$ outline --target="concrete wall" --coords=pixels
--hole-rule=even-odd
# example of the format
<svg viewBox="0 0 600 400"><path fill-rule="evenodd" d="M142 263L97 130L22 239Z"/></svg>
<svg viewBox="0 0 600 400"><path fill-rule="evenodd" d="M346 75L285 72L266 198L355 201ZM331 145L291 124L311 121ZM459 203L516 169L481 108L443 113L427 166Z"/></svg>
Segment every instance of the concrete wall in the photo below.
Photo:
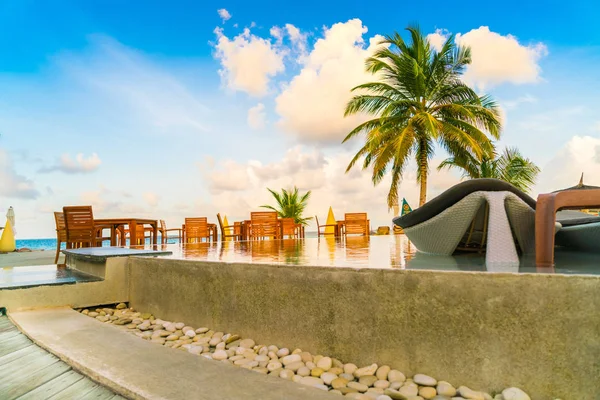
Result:
<svg viewBox="0 0 600 400"><path fill-rule="evenodd" d="M258 264L233 264L183 260L132 258L130 262L131 282L130 300L133 307L169 320L185 322L195 327L205 326L250 337L260 343L291 347L336 357L344 361L364 365L374 362L391 365L407 374L424 373L455 384L492 392L511 386L521 387L536 399L597 399L600 385L600 277L525 274L453 273L448 272L277 266Z"/></svg>
<svg viewBox="0 0 600 400"><path fill-rule="evenodd" d="M129 301L129 278L128 259L124 257L107 259L106 267L102 266L104 281L46 286L29 287L21 289L0 289L0 305L5 306L10 311L41 307L55 307L60 306L83 307L105 304L109 304Z"/></svg>

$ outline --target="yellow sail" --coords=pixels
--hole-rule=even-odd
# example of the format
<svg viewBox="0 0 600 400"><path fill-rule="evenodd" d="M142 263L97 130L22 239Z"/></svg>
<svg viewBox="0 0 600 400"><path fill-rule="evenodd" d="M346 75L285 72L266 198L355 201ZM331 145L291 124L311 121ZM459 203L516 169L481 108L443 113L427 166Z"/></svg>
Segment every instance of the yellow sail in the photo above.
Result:
<svg viewBox="0 0 600 400"><path fill-rule="evenodd" d="M335 235L335 226L337 222L336 222L332 209L330 205L326 222L326 225L332 225L330 226L326 226L324 233L326 235Z"/></svg>
<svg viewBox="0 0 600 400"><path fill-rule="evenodd" d="M11 252L15 251L16 247L16 242L13 231L11 223L9 219L7 219L4 229L0 238L0 252Z"/></svg>

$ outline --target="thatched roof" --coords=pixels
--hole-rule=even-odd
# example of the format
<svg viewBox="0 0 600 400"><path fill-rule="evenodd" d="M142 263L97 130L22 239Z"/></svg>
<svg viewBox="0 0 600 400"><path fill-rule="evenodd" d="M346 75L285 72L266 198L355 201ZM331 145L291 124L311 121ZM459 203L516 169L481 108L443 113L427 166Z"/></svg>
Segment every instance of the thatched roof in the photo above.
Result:
<svg viewBox="0 0 600 400"><path fill-rule="evenodd" d="M600 189L600 186L596 186L588 185L584 184L583 179L584 174L582 173L579 183L575 186L554 191L554 192L558 192L570 190L581 190L596 189Z"/></svg>

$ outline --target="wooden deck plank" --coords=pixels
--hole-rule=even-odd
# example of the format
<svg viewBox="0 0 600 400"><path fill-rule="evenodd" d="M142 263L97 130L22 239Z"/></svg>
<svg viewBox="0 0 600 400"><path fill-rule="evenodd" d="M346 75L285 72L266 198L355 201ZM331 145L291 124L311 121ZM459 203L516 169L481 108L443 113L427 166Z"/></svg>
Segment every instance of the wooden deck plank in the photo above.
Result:
<svg viewBox="0 0 600 400"><path fill-rule="evenodd" d="M102 386L97 387L80 398L82 400L108 400L113 398L114 397L114 393L108 390Z"/></svg>
<svg viewBox="0 0 600 400"><path fill-rule="evenodd" d="M95 388L99 386L88 379L82 379L74 384L50 397L46 400L63 400L80 399L81 397L95 389Z"/></svg>
<svg viewBox="0 0 600 400"><path fill-rule="evenodd" d="M18 331L18 330L14 325L9 322L5 322L1 324L0 325L0 332L13 331ZM7 319L6 321L8 321Z"/></svg>
<svg viewBox="0 0 600 400"><path fill-rule="evenodd" d="M36 346L32 344L31 345L23 348L14 352L8 354L4 356L0 357L0 368L5 364L26 355L30 353L36 352L43 353L43 350L40 349Z"/></svg>
<svg viewBox="0 0 600 400"><path fill-rule="evenodd" d="M26 347L32 345L32 342L24 336L22 335L17 337L4 341L0 347L0 357L11 353Z"/></svg>
<svg viewBox="0 0 600 400"><path fill-rule="evenodd" d="M2 389L13 382L15 382L24 379L42 369L59 361L57 358L49 354L46 353L41 355L33 354L34 358L28 358L21 363L17 360L4 366L2 372L0 372L0 393L2 393Z"/></svg>
<svg viewBox="0 0 600 400"><path fill-rule="evenodd" d="M16 329L7 331L3 332L0 332L0 346L3 341L4 341L16 336L21 335L21 333Z"/></svg>
<svg viewBox="0 0 600 400"><path fill-rule="evenodd" d="M28 368L30 364L34 364L34 367L36 362L42 365L45 365L45 360L56 359L55 357L43 351L37 352L32 352L28 354L24 355L4 364L2 369L0 372L0 378L3 379L9 375L19 372L23 373Z"/></svg>
<svg viewBox="0 0 600 400"><path fill-rule="evenodd" d="M0 391L7 400L13 400L29 392L35 388L42 385L59 376L72 368L64 363L56 360L56 362L31 372L25 376L18 379L12 380L6 385L6 389L0 388Z"/></svg>
<svg viewBox="0 0 600 400"><path fill-rule="evenodd" d="M101 400L108 399L120 400L124 399L86 377L72 370L70 366L63 362L53 355L45 351L34 344L13 325L7 317L1 316L0 321L0 400L33 400L50 398L55 399L90 399Z"/></svg>
<svg viewBox="0 0 600 400"><path fill-rule="evenodd" d="M72 370L68 371L38 387L19 397L18 400L33 400L46 399L64 390L79 381L86 378L82 375Z"/></svg>

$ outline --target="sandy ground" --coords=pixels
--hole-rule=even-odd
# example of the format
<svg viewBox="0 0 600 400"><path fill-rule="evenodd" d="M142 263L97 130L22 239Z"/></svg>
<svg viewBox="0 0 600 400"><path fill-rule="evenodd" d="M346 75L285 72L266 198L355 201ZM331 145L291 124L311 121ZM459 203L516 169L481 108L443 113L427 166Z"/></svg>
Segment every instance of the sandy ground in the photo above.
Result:
<svg viewBox="0 0 600 400"><path fill-rule="evenodd" d="M54 264L55 251L34 251L30 252L13 252L4 254L0 254L0 268L4 267L25 266L47 265ZM64 255L61 255L59 259L59 263L64 262Z"/></svg>

